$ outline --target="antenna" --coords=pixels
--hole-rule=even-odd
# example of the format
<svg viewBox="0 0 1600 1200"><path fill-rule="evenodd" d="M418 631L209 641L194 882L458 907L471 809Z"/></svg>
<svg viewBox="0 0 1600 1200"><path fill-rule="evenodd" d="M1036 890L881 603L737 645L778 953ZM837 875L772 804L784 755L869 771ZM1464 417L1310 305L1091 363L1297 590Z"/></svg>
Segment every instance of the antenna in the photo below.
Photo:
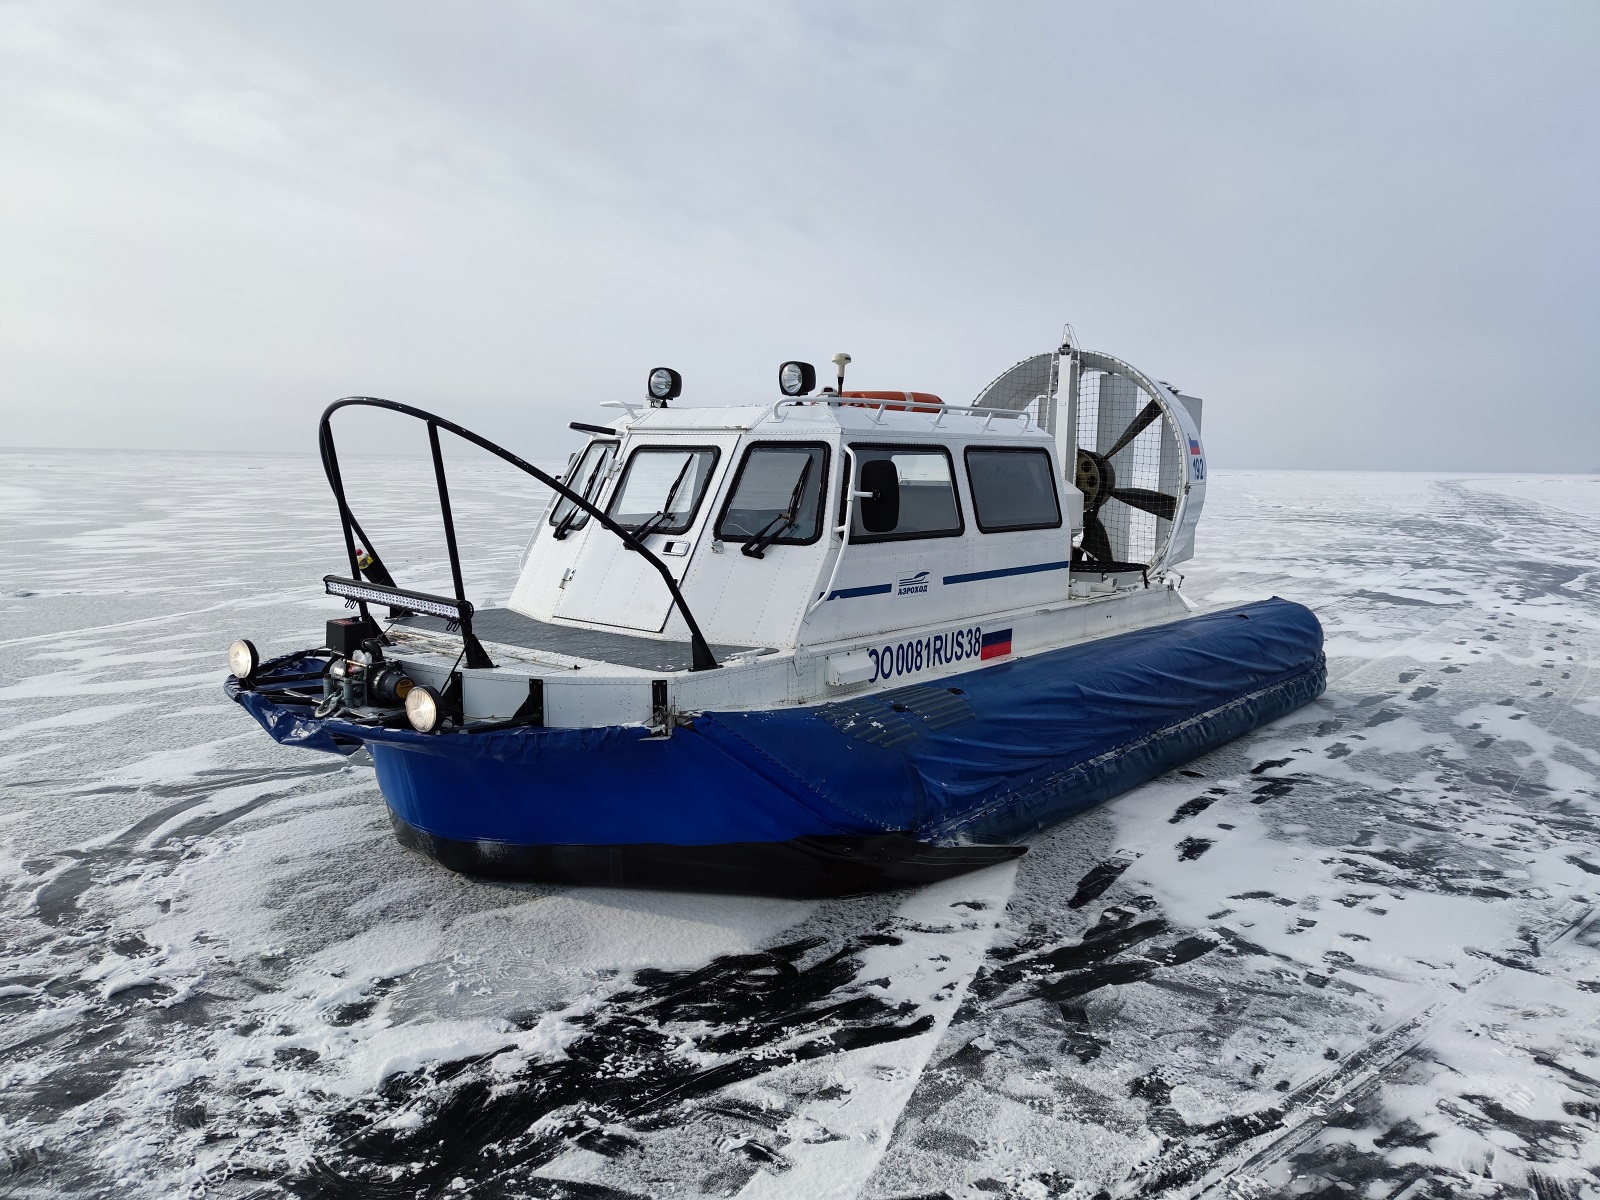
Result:
<svg viewBox="0 0 1600 1200"><path fill-rule="evenodd" d="M852 361L851 355L844 352L838 352L832 356L830 361L837 367L838 392L842 397L843 393L846 366Z"/></svg>

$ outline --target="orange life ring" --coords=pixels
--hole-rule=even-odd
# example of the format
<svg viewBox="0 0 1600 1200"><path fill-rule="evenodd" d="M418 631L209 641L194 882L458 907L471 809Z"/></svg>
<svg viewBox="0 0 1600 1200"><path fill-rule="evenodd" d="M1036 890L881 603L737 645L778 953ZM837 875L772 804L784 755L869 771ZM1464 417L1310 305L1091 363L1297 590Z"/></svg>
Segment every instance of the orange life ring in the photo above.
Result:
<svg viewBox="0 0 1600 1200"><path fill-rule="evenodd" d="M859 399L890 402L885 406L894 410L938 413L944 408L943 401L935 394L911 391L864 390L842 392L841 400ZM876 405L863 404L859 407L876 407Z"/></svg>

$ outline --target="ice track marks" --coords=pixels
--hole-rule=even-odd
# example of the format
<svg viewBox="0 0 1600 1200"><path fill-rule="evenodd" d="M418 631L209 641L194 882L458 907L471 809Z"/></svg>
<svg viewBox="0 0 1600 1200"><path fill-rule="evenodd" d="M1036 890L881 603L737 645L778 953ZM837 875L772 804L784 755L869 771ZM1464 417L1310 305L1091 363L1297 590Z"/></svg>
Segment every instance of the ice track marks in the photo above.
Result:
<svg viewBox="0 0 1600 1200"><path fill-rule="evenodd" d="M687 1126L718 1134L712 1140L738 1139L737 1154L710 1168L698 1183L709 1193L743 1182L758 1168L781 1171L789 1167L783 1149L789 1113L727 1098L725 1089L789 1065L916 1036L931 1028L932 1018L912 1005L887 1001L871 981L858 981L863 948L900 943L892 934L868 935L820 956L821 938L797 942L754 954L722 957L695 971L642 970L598 1009L565 1017L571 1036L558 1060L517 1062L502 1054L449 1063L388 1081L381 1095L339 1116L340 1144L319 1153L314 1165L284 1182L289 1191L308 1200L334 1200L359 1187L406 1195L445 1192L457 1178L477 1195L517 1194L515 1181L575 1150L614 1158ZM533 1014L519 1020L526 1031L536 1028L540 1017Z"/></svg>

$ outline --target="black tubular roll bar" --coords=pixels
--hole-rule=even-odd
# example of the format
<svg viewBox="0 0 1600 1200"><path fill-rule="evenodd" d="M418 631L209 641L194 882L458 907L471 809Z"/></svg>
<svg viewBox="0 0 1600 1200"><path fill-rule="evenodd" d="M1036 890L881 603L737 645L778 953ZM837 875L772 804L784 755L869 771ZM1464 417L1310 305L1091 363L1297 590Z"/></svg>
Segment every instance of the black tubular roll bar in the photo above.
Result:
<svg viewBox="0 0 1600 1200"><path fill-rule="evenodd" d="M369 538L355 518L347 503L330 424L332 415L342 407L361 406L390 410L426 422L466 657L467 667L493 667L471 629L472 608L465 596L455 531L438 433L442 428L518 467L584 511L646 559L661 576L690 631L693 672L720 667L666 564L636 537L611 519L606 513L556 479L494 443L449 420L411 406L376 397L350 396L331 403L321 416L319 427L319 449L324 471L337 502L353 581L359 582L363 577L385 588L397 587ZM366 600L356 601L362 614L367 615ZM365 566L357 548L357 538L365 551ZM394 607L404 606L403 594L396 597Z"/></svg>

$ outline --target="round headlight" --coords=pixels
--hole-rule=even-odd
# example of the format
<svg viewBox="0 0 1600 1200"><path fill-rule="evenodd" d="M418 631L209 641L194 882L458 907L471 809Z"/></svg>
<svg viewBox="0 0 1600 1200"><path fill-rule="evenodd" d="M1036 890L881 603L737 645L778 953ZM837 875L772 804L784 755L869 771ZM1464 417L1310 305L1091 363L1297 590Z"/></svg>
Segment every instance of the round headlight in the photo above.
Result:
<svg viewBox="0 0 1600 1200"><path fill-rule="evenodd" d="M780 390L784 395L794 397L806 395L815 387L815 369L810 363L795 361L788 361L780 366L779 380Z"/></svg>
<svg viewBox="0 0 1600 1200"><path fill-rule="evenodd" d="M669 368L659 367L652 370L648 377L648 393L652 400L663 401L677 397L681 391L682 380L678 372Z"/></svg>
<svg viewBox="0 0 1600 1200"><path fill-rule="evenodd" d="M439 695L434 689L424 686L413 686L406 694L404 700L407 719L416 731L426 733L433 732L441 723L443 711Z"/></svg>
<svg viewBox="0 0 1600 1200"><path fill-rule="evenodd" d="M259 655L255 646L249 640L241 639L233 642L229 648L228 657L230 672L241 681L248 681L254 674L259 664Z"/></svg>

